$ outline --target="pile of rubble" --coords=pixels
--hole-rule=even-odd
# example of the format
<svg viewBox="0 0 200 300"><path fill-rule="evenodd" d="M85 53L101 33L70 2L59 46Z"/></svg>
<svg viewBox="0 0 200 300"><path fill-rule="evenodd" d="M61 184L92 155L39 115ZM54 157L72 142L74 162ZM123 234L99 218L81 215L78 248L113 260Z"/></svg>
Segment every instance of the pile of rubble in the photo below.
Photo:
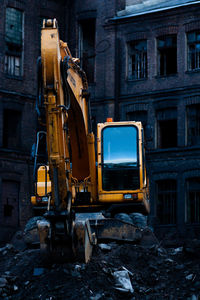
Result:
<svg viewBox="0 0 200 300"><path fill-rule="evenodd" d="M126 244L120 245L115 243L98 245L94 251L93 257L88 264L68 263L58 264L52 263L41 258L39 249L29 249L19 246L16 242L14 244L8 244L0 249L0 299L40 299L44 300L63 299L88 299L93 300L110 299L180 299L197 300L200 296L200 240L191 240L183 243L172 248L165 248L158 245L147 248L137 245Z"/></svg>

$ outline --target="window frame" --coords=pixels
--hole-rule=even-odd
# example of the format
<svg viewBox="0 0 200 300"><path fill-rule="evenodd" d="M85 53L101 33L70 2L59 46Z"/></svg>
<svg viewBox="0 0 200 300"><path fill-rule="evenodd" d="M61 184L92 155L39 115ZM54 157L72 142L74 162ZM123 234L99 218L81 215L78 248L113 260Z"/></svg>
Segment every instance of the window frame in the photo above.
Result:
<svg viewBox="0 0 200 300"><path fill-rule="evenodd" d="M177 50L177 34L165 34L167 35L162 35L157 37L156 39L157 45L157 75L160 77L166 77L176 75L178 71L178 67ZM176 54L174 58L176 59L176 71L171 72L167 71L167 60L172 56L169 54L167 55L166 51L168 50L169 52L170 48L171 50L176 49ZM168 41L171 37L172 41L172 45L171 46L167 46L167 39ZM161 72L161 58L162 56L164 60L163 65L163 72ZM165 43L165 45L161 46L159 46L159 41ZM175 38L175 45L173 45L174 41L173 42L173 38ZM162 50L162 54L161 52Z"/></svg>
<svg viewBox="0 0 200 300"><path fill-rule="evenodd" d="M190 72L200 71L200 39L198 41L196 37L198 34L200 38L200 28L199 30L193 30L186 33L187 47L187 71ZM192 64L192 60L191 55L192 57L192 52L189 48L190 46L194 46L195 47L194 52L194 63L195 67L193 69ZM191 42L189 42L189 38L187 37L191 34L195 34L195 40ZM196 46L197 45L199 45L199 51L197 51ZM198 59L198 63L196 60ZM197 56L198 53L198 57Z"/></svg>
<svg viewBox="0 0 200 300"><path fill-rule="evenodd" d="M134 40L127 42L127 79L131 81L132 80L144 80L148 78L148 64L147 39L140 39L138 40ZM146 50L142 50L140 51L136 49L137 45L138 47L140 43L146 43ZM136 58L135 60L135 64L133 64L133 58L134 54ZM135 65L135 70L134 72L133 69L133 65ZM135 71L135 75L134 74Z"/></svg>
<svg viewBox="0 0 200 300"><path fill-rule="evenodd" d="M200 187L199 189L199 191L191 188L191 189L189 188L190 182L198 181L199 177L189 177L191 178L187 178L185 182L185 220L186 224L198 224L200 223ZM189 193L193 193L195 196L195 202L194 207L192 212L191 206L192 206L190 199L191 197L188 196ZM190 212L189 214L188 211L188 209L190 205ZM194 221L190 220L192 219L192 215L193 215ZM198 198L197 200L197 193L199 193ZM197 217L197 213L199 210L199 214ZM200 186L200 179L199 181L199 186ZM196 208L198 205L198 209ZM196 203L197 201L198 203L198 204ZM187 204L191 204L189 205ZM190 214L190 217L189 215Z"/></svg>
<svg viewBox="0 0 200 300"><path fill-rule="evenodd" d="M4 66L4 72L8 77L12 78L21 79L23 75L23 65L24 51L23 53L24 45L24 12L21 10L8 6L6 7L5 18L5 45ZM11 9L21 13L21 28L20 32L21 34L20 43L17 43L8 41L6 34L6 25L7 27L9 23L7 20L7 9ZM19 60L19 64L17 66L17 60Z"/></svg>
<svg viewBox="0 0 200 300"><path fill-rule="evenodd" d="M198 104L194 104L188 105L186 107L186 145L189 146L200 146L200 110L200 103L196 103ZM190 126L192 125L190 124L195 123L195 127ZM196 133L194 134L191 134L191 133L192 131ZM192 116L193 118L195 120L192 120ZM197 133L199 133L199 134L195 134Z"/></svg>
<svg viewBox="0 0 200 300"><path fill-rule="evenodd" d="M156 183L156 214L157 218L160 222L159 221L159 225L176 225L177 223L177 180L172 178L167 178L165 179L158 180L154 183ZM170 213L172 210L172 216L171 216L165 212L167 212L170 210L166 208L166 203L164 207L163 205L162 211L162 215L159 216L159 201L162 205L161 201L163 201L163 200L159 200L159 195L164 197L164 202L173 202L168 204L168 207L171 203ZM171 184L171 186L174 184L175 189L164 189L164 187L162 191L161 187L159 192L159 184L163 184L163 185L167 186L167 184Z"/></svg>

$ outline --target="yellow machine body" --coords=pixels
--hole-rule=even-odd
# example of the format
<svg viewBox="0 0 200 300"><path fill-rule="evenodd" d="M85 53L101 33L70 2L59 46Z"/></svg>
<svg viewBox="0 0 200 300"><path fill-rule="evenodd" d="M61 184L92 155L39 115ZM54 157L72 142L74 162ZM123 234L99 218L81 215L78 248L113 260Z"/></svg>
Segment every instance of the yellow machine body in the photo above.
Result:
<svg viewBox="0 0 200 300"><path fill-rule="evenodd" d="M141 212L146 215L149 213L148 188L146 174L142 122L111 122L101 123L97 125L96 149L97 155L95 153L95 137L91 130L88 85L85 73L78 65L79 59L73 58L66 43L62 42L59 38L58 28L56 20L44 20L41 38L41 71L43 80L42 89L44 99L43 106L45 113L45 125L48 159L46 164L38 168L35 185L35 194L31 200L35 208L44 206L47 210L45 216L47 221L38 223L41 249L49 247L56 241L65 244L74 241L72 237L74 231L79 232L80 227L74 227L74 216L72 212L93 212L108 211L111 216L120 212ZM118 220L117 226L110 233L114 232L116 237L117 228L121 228L120 233L122 239L129 232L133 241L136 237L136 229L122 223ZM86 222L81 230L82 234L81 241L87 241L87 246L95 242L94 232L90 232L90 223ZM109 227L112 222L106 225L107 220L102 220L104 226ZM106 230L101 236L105 236Z"/></svg>

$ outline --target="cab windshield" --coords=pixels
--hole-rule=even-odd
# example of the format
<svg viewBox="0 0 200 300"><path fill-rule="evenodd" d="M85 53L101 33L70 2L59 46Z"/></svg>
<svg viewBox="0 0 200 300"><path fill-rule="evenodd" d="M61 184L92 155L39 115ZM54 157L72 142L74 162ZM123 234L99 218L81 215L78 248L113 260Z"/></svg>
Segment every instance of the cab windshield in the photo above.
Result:
<svg viewBox="0 0 200 300"><path fill-rule="evenodd" d="M102 186L103 190L109 191L114 190L132 190L139 189L140 186L139 181L138 142L138 128L132 125L128 126L125 126L110 126L103 129L102 136Z"/></svg>

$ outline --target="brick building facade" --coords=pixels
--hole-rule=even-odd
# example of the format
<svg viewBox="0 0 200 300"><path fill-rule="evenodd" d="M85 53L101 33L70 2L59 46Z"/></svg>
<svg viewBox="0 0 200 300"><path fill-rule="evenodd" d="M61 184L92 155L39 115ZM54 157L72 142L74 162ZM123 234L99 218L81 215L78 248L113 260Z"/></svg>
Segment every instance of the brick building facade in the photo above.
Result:
<svg viewBox="0 0 200 300"><path fill-rule="evenodd" d="M73 56L81 58L81 64L88 75L94 130L97 122L104 122L108 116L118 120L142 120L145 130L147 154L147 164L150 183L151 213L151 222L163 230L177 228L183 232L198 228L200 220L200 111L200 21L200 1L183 0L179 1L154 1L154 6L148 6L150 1L125 0L95 1L88 0L82 1L34 1L16 1L8 0L3 2L3 8L0 13L1 20L0 27L0 57L1 61L0 78L0 188L1 192L0 207L0 221L5 224L5 214L8 221L10 214L15 215L9 209L11 199L17 199L14 210L20 225L24 224L30 212L30 181L32 165L30 158L31 147L34 141L35 125L34 101L36 94L36 61L38 54L41 18L57 18L63 40L67 41ZM16 41L12 29L13 13L14 19L22 33L20 39Z"/></svg>
<svg viewBox="0 0 200 300"><path fill-rule="evenodd" d="M126 1L86 1L75 1L73 9L74 16L72 24L75 24L76 39L74 39L73 49L78 49L76 54L80 57L88 56L88 62L93 53L94 74L90 85L93 117L96 122L105 121L107 117L112 117L116 120L129 120L142 121L145 129L147 156L147 164L150 183L151 214L150 219L156 228L162 231L177 230L183 233L199 230L200 216L200 146L199 142L200 132L200 88L199 41L200 25L199 21L200 13L200 1L152 1L144 1L128 0ZM95 36L91 39L96 42L90 43L91 37L86 25L95 27Z"/></svg>

